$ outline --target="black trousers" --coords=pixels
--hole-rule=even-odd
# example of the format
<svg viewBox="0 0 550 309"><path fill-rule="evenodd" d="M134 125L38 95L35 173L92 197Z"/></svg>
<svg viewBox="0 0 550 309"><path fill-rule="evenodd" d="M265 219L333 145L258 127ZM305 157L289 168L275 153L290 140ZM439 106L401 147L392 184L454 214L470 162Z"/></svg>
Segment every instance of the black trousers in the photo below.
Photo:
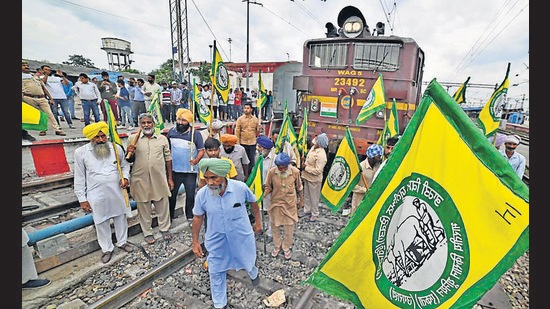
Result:
<svg viewBox="0 0 550 309"><path fill-rule="evenodd" d="M186 197L185 204L185 214L187 219L193 219L193 214L192 210L194 206L195 195L197 184L197 173L172 172L172 176L174 184L174 187L171 193L171 197L169 199L169 204L170 218L173 220L175 217L175 210L179 188L183 184L185 188Z"/></svg>
<svg viewBox="0 0 550 309"><path fill-rule="evenodd" d="M247 156L248 157L250 162L248 166L248 174L249 176L255 164L256 145L257 144L251 145L245 145L241 144L245 149Z"/></svg>

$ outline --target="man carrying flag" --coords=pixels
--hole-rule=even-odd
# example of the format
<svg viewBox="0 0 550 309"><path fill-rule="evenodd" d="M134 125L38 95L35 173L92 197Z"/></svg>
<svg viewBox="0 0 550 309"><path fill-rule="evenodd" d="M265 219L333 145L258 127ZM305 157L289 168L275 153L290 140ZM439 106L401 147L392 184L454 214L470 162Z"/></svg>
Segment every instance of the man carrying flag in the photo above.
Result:
<svg viewBox="0 0 550 309"><path fill-rule="evenodd" d="M327 206L335 213L343 204L361 177L361 170L357 154L351 133L348 126L344 137L339 146L321 191L321 197Z"/></svg>
<svg viewBox="0 0 550 309"><path fill-rule="evenodd" d="M109 127L106 122L102 121L84 126L82 133L91 142L76 149L74 153L74 192L83 211L92 214L98 243L102 252L101 262L109 263L115 246L112 241L111 220L113 220L116 238L116 246L127 252L133 251L133 247L127 243L128 233L128 224L127 217L132 216L130 207L128 207L124 193L129 185L130 171L130 164L124 160L123 149L117 143L108 143ZM120 162L120 168L122 172L122 177L120 177L118 164L113 164L114 160Z"/></svg>
<svg viewBox="0 0 550 309"><path fill-rule="evenodd" d="M505 103L505 99L507 92L509 83L509 79L510 63L508 63L507 69L504 81L502 83L494 92L488 101L480 112L477 121L482 129L486 137L489 137L496 133L499 126L502 113Z"/></svg>
<svg viewBox="0 0 550 309"><path fill-rule="evenodd" d="M386 101L385 92L382 75L380 72L377 79L368 95L364 104L357 117L356 122L356 126L361 124L370 118L379 111L386 107Z"/></svg>
<svg viewBox="0 0 550 309"><path fill-rule="evenodd" d="M529 190L508 163L458 105L434 79L425 90L423 98L400 139L399 145L392 154L344 229L323 260L305 282L328 293L352 302L359 308L471 308L529 248Z"/></svg>

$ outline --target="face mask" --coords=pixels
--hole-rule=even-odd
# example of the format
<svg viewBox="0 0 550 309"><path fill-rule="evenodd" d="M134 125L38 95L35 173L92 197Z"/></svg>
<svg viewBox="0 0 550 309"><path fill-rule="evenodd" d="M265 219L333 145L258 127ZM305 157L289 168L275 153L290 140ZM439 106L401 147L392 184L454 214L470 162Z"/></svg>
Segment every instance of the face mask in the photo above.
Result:
<svg viewBox="0 0 550 309"><path fill-rule="evenodd" d="M191 124L178 124L176 125L176 129L179 133L183 133L185 132L189 129L190 125Z"/></svg>
<svg viewBox="0 0 550 309"><path fill-rule="evenodd" d="M234 146L228 148L224 148L226 152L226 153L230 153L234 150Z"/></svg>

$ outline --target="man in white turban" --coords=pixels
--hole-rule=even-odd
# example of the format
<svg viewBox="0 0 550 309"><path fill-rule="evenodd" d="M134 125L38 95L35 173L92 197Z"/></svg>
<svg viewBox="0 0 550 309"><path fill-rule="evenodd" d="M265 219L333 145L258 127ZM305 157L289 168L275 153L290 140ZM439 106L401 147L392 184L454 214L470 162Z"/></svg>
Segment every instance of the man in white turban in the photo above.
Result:
<svg viewBox="0 0 550 309"><path fill-rule="evenodd" d="M78 199L81 208L87 213L91 212L96 230L97 239L103 254L101 260L104 264L109 262L114 248L110 220L113 219L117 242L116 246L127 252L133 252L133 247L127 243L128 229L127 216L132 216L130 206L123 194L129 183L130 165L124 158L124 152L121 146L113 144L118 148L116 154L112 143L108 141L108 127L105 122L101 121L87 126L82 130L84 134L91 142L78 148L74 151L74 192ZM117 161L118 160L123 179L121 179ZM118 159L114 156L118 154Z"/></svg>
<svg viewBox="0 0 550 309"><path fill-rule="evenodd" d="M504 143L505 147L499 151L512 167L518 176L522 179L526 168L526 159L523 155L516 151L515 151L521 140L521 138L517 135L509 135L505 138Z"/></svg>

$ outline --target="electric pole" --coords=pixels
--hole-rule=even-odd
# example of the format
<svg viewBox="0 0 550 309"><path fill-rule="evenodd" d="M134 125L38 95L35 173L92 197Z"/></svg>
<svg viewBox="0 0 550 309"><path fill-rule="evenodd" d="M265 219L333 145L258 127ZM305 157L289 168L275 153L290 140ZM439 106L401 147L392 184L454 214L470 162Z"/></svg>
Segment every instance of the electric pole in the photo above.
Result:
<svg viewBox="0 0 550 309"><path fill-rule="evenodd" d="M175 79L181 82L185 79L185 75L187 75L187 81L190 82L190 73L189 68L190 64L189 53L188 27L187 8L187 0L169 0L171 32L173 73Z"/></svg>

